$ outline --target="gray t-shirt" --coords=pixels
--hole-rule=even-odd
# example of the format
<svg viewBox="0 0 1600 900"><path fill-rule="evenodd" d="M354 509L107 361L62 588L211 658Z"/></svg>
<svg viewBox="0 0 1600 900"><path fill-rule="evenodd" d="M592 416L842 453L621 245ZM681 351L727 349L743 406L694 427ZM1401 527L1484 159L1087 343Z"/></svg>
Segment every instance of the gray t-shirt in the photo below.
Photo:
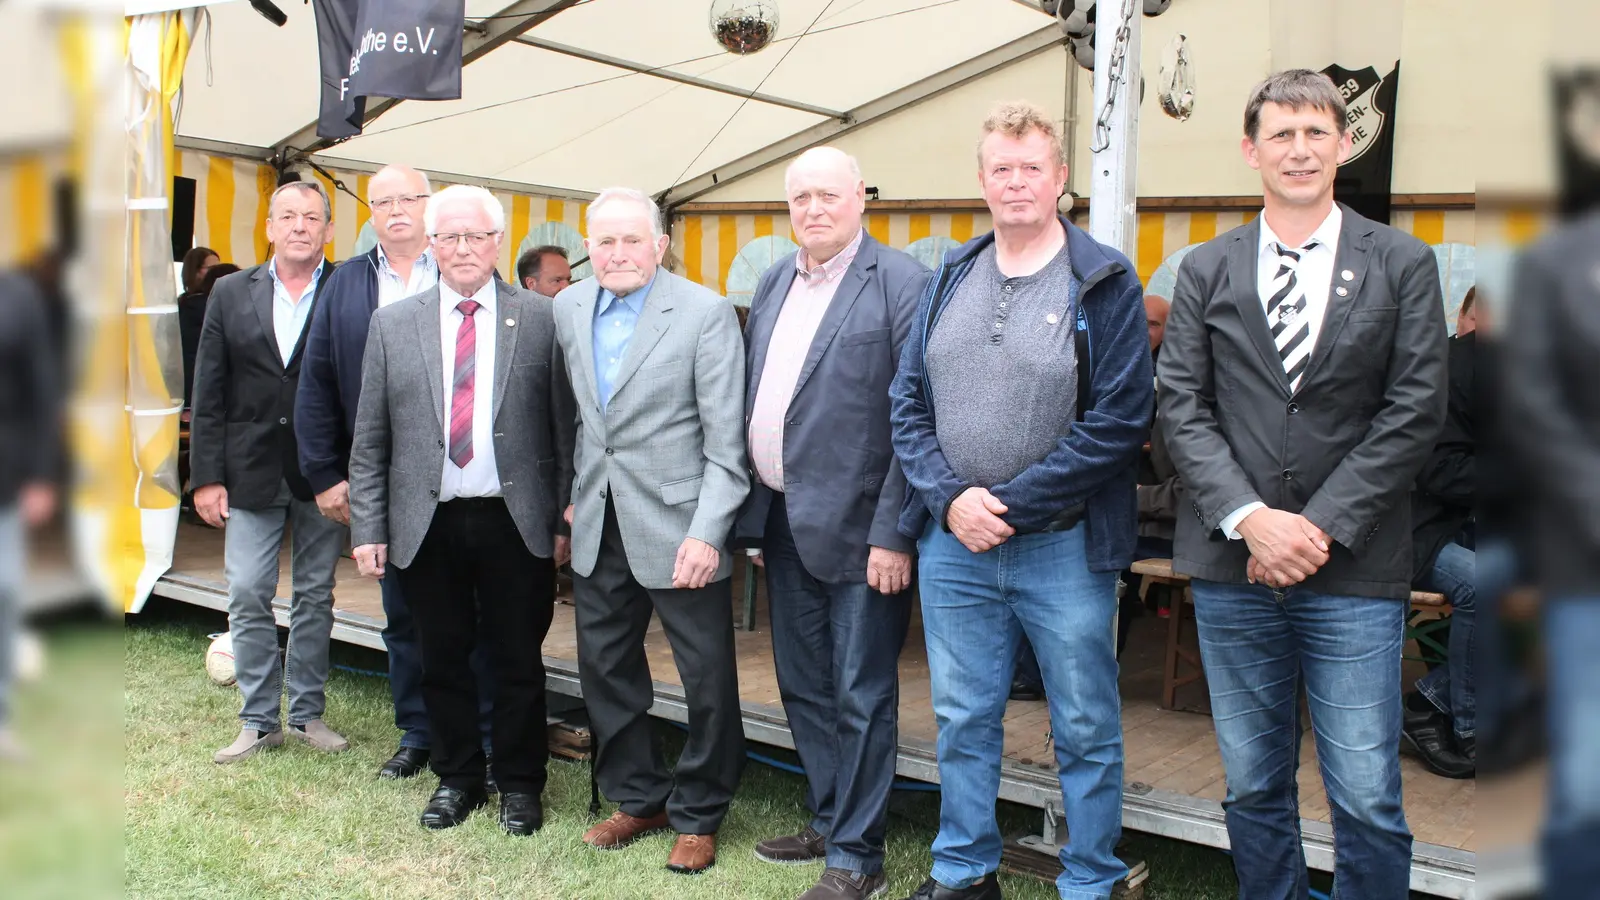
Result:
<svg viewBox="0 0 1600 900"><path fill-rule="evenodd" d="M940 448L958 479L987 488L1006 482L1049 454L1070 428L1076 416L1077 377L1072 310L1077 289L1066 245L1040 271L1028 276L1007 278L998 270L994 245L983 250L938 317L926 348L926 370Z"/></svg>

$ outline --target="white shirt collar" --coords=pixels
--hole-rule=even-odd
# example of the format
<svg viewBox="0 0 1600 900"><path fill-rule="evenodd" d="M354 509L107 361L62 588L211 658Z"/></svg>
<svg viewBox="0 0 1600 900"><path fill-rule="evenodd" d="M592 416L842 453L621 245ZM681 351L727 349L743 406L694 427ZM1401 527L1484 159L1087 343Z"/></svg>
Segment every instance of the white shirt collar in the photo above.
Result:
<svg viewBox="0 0 1600 900"><path fill-rule="evenodd" d="M497 290L495 281L492 277L485 285L469 298L464 297L452 288L442 279L438 283L442 308L446 311L454 311L459 303L465 299L471 299L479 303L481 309L486 310L492 314L496 309Z"/></svg>
<svg viewBox="0 0 1600 900"><path fill-rule="evenodd" d="M425 247L423 252L414 262L414 266L420 266L426 269L433 265L431 247ZM377 246L379 269L386 269L392 272L395 271L389 262L380 242Z"/></svg>
<svg viewBox="0 0 1600 900"><path fill-rule="evenodd" d="M1342 210L1339 204L1335 201L1329 213L1305 243L1315 241L1322 247L1333 250L1337 247L1342 225ZM1273 245L1282 241L1272 230L1263 211L1259 218L1261 224L1260 235L1259 253L1276 252Z"/></svg>

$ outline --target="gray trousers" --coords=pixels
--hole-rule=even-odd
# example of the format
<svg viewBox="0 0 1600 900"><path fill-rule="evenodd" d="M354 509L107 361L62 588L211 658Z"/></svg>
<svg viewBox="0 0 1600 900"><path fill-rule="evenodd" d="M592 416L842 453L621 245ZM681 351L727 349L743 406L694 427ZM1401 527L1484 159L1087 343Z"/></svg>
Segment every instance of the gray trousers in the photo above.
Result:
<svg viewBox="0 0 1600 900"><path fill-rule="evenodd" d="M25 530L18 505L12 505L0 508L0 728L7 724L10 714L10 700L14 671L16 643L20 635L21 617L21 593L24 578Z"/></svg>
<svg viewBox="0 0 1600 900"><path fill-rule="evenodd" d="M286 525L291 533L292 593L287 661L290 725L301 725L322 717L326 705L324 688L329 672L329 642L334 619L332 591L336 564L346 542L346 528L323 517L314 502L294 500L285 482L270 506L256 510L231 509L225 530L225 572L229 587L229 628L232 638L238 685L244 698L240 718L245 727L265 732L278 730L284 679L279 660L277 628L272 606L279 582L279 561Z"/></svg>

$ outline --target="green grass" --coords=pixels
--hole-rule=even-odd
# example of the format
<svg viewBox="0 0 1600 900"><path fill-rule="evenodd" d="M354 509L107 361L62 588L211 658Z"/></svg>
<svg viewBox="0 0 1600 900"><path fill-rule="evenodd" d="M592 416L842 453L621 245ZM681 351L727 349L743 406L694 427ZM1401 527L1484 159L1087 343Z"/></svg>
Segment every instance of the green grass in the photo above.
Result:
<svg viewBox="0 0 1600 900"><path fill-rule="evenodd" d="M684 878L663 869L671 836L656 836L617 853L598 853L580 844L589 824L587 767L552 760L543 829L531 838L512 838L499 830L491 806L454 830L427 833L415 821L434 785L428 775L400 783L378 781L372 774L396 745L387 683L383 679L335 669L328 688L327 721L351 740L351 752L328 757L295 743L227 768L213 764L210 754L237 735L237 691L211 685L201 668L207 633L226 627L220 615L155 603L126 627L125 836L127 898L397 898L496 897L619 900L623 898L794 898L815 882L821 867L785 868L760 863L751 855L756 841L805 825L802 777L750 763L719 840L718 864L702 877ZM1150 900L1222 900L1236 895L1229 860L1217 851L1141 835L1129 835L1129 847L1151 866ZM894 797L886 865L892 879L892 898L906 897L927 874L937 815L937 794L901 792ZM1005 895L1016 900L1055 898L1053 885L1005 876ZM1004 833L1019 833L1037 824L1037 812L1005 804L1000 815ZM382 668L381 655L338 645L334 662L367 669ZM662 726L671 754L681 742L673 728Z"/></svg>

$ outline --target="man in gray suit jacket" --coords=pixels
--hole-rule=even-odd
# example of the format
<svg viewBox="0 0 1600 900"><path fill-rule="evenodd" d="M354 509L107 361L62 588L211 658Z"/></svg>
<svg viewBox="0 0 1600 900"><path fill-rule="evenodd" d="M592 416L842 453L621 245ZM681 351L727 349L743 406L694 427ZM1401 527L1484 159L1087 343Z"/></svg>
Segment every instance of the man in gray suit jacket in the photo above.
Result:
<svg viewBox="0 0 1600 900"><path fill-rule="evenodd" d="M416 623L423 661L422 691L433 742L431 764L441 783L420 818L425 828L452 828L486 801L486 763L478 722L478 685L469 659L481 632L487 641L494 684L492 737L494 776L500 789L500 824L509 834L529 835L542 826L547 762L545 676L540 648L552 621L554 569L567 553L567 538L555 534L571 477L573 413L564 371L555 362L554 324L548 300L497 280L492 275L505 225L502 204L481 187L453 186L430 197L424 218L441 274L438 286L374 312L369 328L350 462L350 505L355 556L363 574L382 578L391 564Z"/></svg>
<svg viewBox="0 0 1600 900"><path fill-rule="evenodd" d="M597 784L620 810L584 835L586 844L613 850L669 825L680 834L667 865L682 874L703 871L715 860L715 837L739 778L744 752L733 638L728 542L735 515L748 490L741 423L744 368L736 316L727 300L659 267L668 243L657 207L641 192L618 188L603 191L589 206L587 248L597 274L565 289L555 300L557 335L574 390L578 413L576 473L568 519L572 527L578 650L582 688L596 744ZM690 733L673 778L664 765L648 716L654 693L643 643L653 607L662 620L686 692Z"/></svg>
<svg viewBox="0 0 1600 900"><path fill-rule="evenodd" d="M1300 685L1305 684L1328 799L1336 825L1334 894L1366 900L1404 900L1408 895L1411 837L1402 808L1398 747L1402 725L1401 654L1412 565L1409 489L1435 442L1445 415L1445 326L1436 258L1426 244L1334 203L1335 174L1352 149L1341 94L1325 76L1305 69L1273 74L1253 91L1246 111L1243 153L1262 178L1265 210L1260 219L1210 241L1183 260L1159 364L1159 401L1168 444L1195 515L1179 515L1173 568L1192 577L1199 634L1229 791L1224 806L1234 856L1242 900L1305 896L1307 872L1300 837L1297 783Z"/></svg>
<svg viewBox="0 0 1600 900"><path fill-rule="evenodd" d="M897 531L908 488L890 440L889 387L930 271L906 254L882 245L861 228L866 192L857 162L839 150L825 146L802 153L784 175L792 225L804 248L772 265L757 286L746 331L747 427L754 483L737 527L738 542L753 549L766 574L778 681L786 715L807 779L812 821L798 834L770 838L756 847L758 859L788 865L826 859L825 871L801 900L848 900L870 896L884 886L883 857L888 804L897 756L898 661L910 618L910 574L915 542Z"/></svg>

